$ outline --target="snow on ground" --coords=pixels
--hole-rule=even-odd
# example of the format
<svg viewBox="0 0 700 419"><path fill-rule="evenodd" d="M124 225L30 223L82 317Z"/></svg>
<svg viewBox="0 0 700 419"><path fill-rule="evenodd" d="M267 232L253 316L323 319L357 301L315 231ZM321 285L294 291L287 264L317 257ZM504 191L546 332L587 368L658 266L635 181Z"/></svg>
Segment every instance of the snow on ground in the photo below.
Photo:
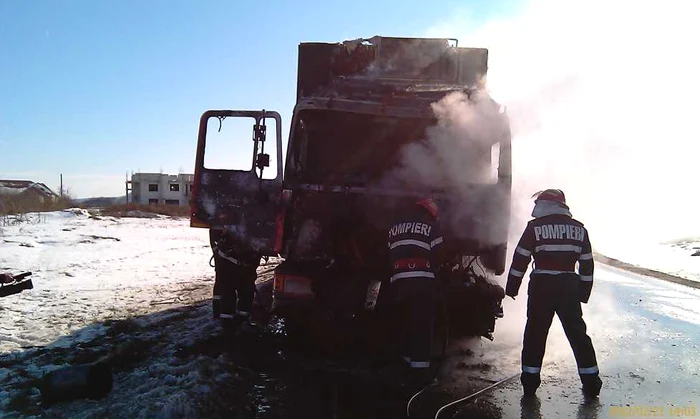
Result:
<svg viewBox="0 0 700 419"><path fill-rule="evenodd" d="M190 228L187 220L160 216L156 218L130 218L94 217L84 210L76 209L50 213L30 214L25 222L17 223L6 222L0 228L0 269L14 273L31 270L34 289L2 298L0 302L0 353L18 349L25 346L44 345L92 323L106 319L141 314L160 309L160 304L183 298L183 293L198 287L212 287L213 269L208 265L211 255L207 230ZM87 339L91 337L77 335L74 340Z"/></svg>
<svg viewBox="0 0 700 419"><path fill-rule="evenodd" d="M207 230L190 228L188 220L135 212L135 219L95 216L84 210L74 209L59 212L31 214L19 223L7 218L0 220L0 270L15 273L31 270L34 288L0 299L0 417L48 417L71 418L105 417L128 418L226 417L255 408L256 404L250 400L254 378L224 351L221 325L212 320L211 303L214 270L209 264L211 254ZM104 357L110 358L114 377L113 390L102 400L79 400L49 407L41 405L40 380L46 373L62 367L93 362Z"/></svg>
<svg viewBox="0 0 700 419"><path fill-rule="evenodd" d="M237 416L234 410L245 411L255 408L255 404L250 399L250 373L238 367L238 362L222 350L220 325L211 319L211 311L209 303L200 303L193 306L170 309L155 313L96 326L92 338L72 347L53 345L0 356L0 417L92 418L97 417L124 418L184 418ZM114 378L112 391L99 401L86 399L60 403L53 406L42 406L38 381L48 372L62 367L96 361L105 356L109 357Z"/></svg>
<svg viewBox="0 0 700 419"><path fill-rule="evenodd" d="M210 299L214 272L209 265L210 253L207 230L190 228L187 220L139 213L137 218L100 217L78 209L31 215L20 223L0 218L0 270L14 272L33 271L34 289L0 299L0 417L113 417L117 418L162 417L225 417L255 410L260 401L253 400L259 375L246 370L223 348L220 325L212 320ZM103 356L110 356L114 372L114 389L101 401L80 400L48 408L41 406L38 382L45 373L63 366L94 361ZM598 249L602 253L620 260L668 273L700 280L700 257L691 255L699 250L700 240L690 239L663 245L645 247L634 243L623 249ZM232 405L239 408L241 412L231 412Z"/></svg>
<svg viewBox="0 0 700 419"><path fill-rule="evenodd" d="M641 241L631 242L624 246L604 247L598 247L598 252L612 258L641 267L646 268L700 282L700 237L690 237L662 243L650 243Z"/></svg>

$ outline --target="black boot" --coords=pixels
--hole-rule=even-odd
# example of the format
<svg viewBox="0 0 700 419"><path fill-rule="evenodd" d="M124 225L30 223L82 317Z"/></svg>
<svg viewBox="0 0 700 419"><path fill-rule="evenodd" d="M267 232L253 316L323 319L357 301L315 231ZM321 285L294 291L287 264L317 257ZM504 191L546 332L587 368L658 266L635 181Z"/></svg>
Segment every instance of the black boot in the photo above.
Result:
<svg viewBox="0 0 700 419"><path fill-rule="evenodd" d="M237 313L235 316L235 321L237 334L242 335L249 335L255 333L257 330L257 324L252 321L250 314L246 313Z"/></svg>
<svg viewBox="0 0 700 419"><path fill-rule="evenodd" d="M537 389L541 383L540 374L535 374L527 373L523 372L520 377L521 383L523 387L524 395L527 397L531 397L535 395Z"/></svg>
<svg viewBox="0 0 700 419"><path fill-rule="evenodd" d="M435 380L435 376L434 371L430 368L412 368L410 372L410 384L414 389L418 390L434 382Z"/></svg>
<svg viewBox="0 0 700 419"><path fill-rule="evenodd" d="M583 387L583 392L585 396L590 398L594 398L598 396L602 387L602 381L598 374L585 374L580 376Z"/></svg>

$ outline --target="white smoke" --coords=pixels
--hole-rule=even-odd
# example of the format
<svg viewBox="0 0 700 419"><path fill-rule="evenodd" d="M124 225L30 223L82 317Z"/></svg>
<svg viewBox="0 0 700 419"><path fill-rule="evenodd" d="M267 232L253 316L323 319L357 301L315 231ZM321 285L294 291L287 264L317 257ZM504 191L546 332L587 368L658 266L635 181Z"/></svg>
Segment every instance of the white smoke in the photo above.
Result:
<svg viewBox="0 0 700 419"><path fill-rule="evenodd" d="M503 240L503 226L495 223L504 209L499 200L503 198L503 189L485 191L481 188L472 189L474 185L495 184L497 179L498 155L494 155L493 146L509 135L509 126L500 106L484 92L476 92L470 97L461 92L453 92L431 105L438 124L426 128L423 141L408 144L401 149L397 165L381 180L382 186L399 186L426 194L438 186L440 190L445 192L450 202L441 211L443 222L449 229L450 233L461 238L474 238L483 243L498 244Z"/></svg>
<svg viewBox="0 0 700 419"><path fill-rule="evenodd" d="M604 253L616 249L700 235L700 196L697 185L700 171L700 135L696 129L697 100L700 96L700 62L694 53L700 34L699 16L700 3L693 0L646 1L604 0L531 0L509 15L477 25L464 18L450 18L426 32L425 37L458 37L460 45L489 48L488 90L491 96L506 107L513 135L513 188L508 263L525 223L531 218L532 194L546 188L562 188L575 217L586 224L595 248ZM528 280L523 281L517 300L504 299L505 318L497 322L494 345L510 348L508 362L518 363L525 317ZM616 339L605 333L617 333L627 328L612 308L616 297L595 290L584 311L595 346L603 339ZM572 362L569 345L555 320L544 362ZM598 353L605 367L607 355Z"/></svg>
<svg viewBox="0 0 700 419"><path fill-rule="evenodd" d="M429 189L436 184L447 189L463 189L468 182L485 183L494 180L490 168L490 161L485 161L484 156L490 159L492 146L504 133L505 127L502 116L485 95L470 99L460 91L448 95L431 106L438 121L437 125L427 128L424 141L407 145L401 151L400 164L393 174L404 182L413 185L417 188Z"/></svg>
<svg viewBox="0 0 700 419"><path fill-rule="evenodd" d="M588 227L594 246L602 249L700 235L700 195L697 191L700 136L696 129L696 98L700 97L700 62L694 53L696 40L700 38L700 25L696 24L700 3L690 0L651 1L589 0L585 1L533 0L513 16L493 20L477 27L460 20L443 23L426 35L433 36L458 37L461 45L489 48L488 87L494 99L506 106L513 131L513 215L512 236L518 236L532 209L531 193L551 187L564 189L574 215Z"/></svg>

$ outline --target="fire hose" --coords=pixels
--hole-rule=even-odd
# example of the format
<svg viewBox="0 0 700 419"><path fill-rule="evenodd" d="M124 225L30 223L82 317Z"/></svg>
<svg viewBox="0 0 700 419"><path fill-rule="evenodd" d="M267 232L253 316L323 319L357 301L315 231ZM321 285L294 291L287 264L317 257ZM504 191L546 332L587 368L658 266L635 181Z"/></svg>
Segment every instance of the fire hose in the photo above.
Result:
<svg viewBox="0 0 700 419"><path fill-rule="evenodd" d="M515 378L520 376L520 373L516 373L477 391L466 396L450 402L440 407L435 414L434 419L439 419L440 414L446 410L454 406L471 400L483 393L489 390L506 383ZM429 388L435 386L437 383L430 383L412 396L407 404L406 411L406 416L410 418L410 409L412 402Z"/></svg>
<svg viewBox="0 0 700 419"><path fill-rule="evenodd" d="M474 398L480 394L505 383L515 378L520 376L520 373L516 373L495 383L488 386L480 390L462 398L453 401L445 405L438 409L435 415L434 419L438 419L439 415L445 410L453 406L470 400Z"/></svg>

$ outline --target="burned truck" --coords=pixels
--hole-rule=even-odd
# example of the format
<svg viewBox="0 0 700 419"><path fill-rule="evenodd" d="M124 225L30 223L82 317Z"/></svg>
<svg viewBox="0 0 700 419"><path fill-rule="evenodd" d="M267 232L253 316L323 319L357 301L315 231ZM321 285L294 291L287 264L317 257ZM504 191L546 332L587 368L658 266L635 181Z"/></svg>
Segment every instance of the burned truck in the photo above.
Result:
<svg viewBox="0 0 700 419"><path fill-rule="evenodd" d="M284 154L280 114L271 110L208 110L201 116L191 203L191 227L228 229L240 251L251 250L283 260L275 270L270 310L285 319L288 329L320 332L323 342L331 342L329 332L351 335L364 328L383 336L392 313L383 292L389 281L387 230L396 211L414 204L418 198L429 196L439 204L449 263L441 267L440 337L474 336L492 338L504 290L493 279L505 270L511 187L511 138L505 111L485 93L488 49L459 47L454 39L376 37L336 43L300 43L298 53L297 95ZM208 137L233 118L247 118L250 142L243 169L223 169L207 166ZM369 284L380 284L379 296L373 311L366 308Z"/></svg>

